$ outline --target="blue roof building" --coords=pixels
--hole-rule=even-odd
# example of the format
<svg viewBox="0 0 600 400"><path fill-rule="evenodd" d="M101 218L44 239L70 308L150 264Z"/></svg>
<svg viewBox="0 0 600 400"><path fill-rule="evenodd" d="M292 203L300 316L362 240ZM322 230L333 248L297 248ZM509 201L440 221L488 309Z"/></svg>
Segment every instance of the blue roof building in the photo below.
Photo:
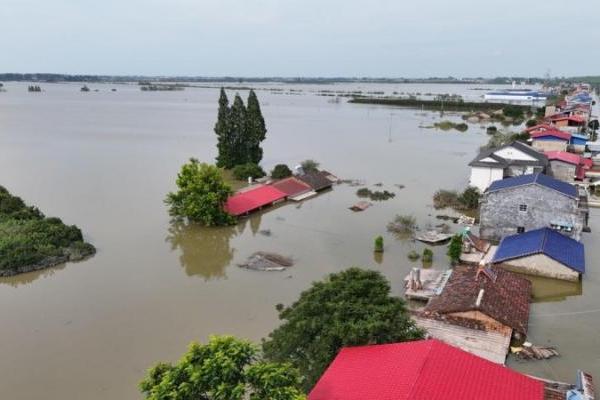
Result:
<svg viewBox="0 0 600 400"><path fill-rule="evenodd" d="M584 245L579 242L549 228L543 228L505 237L500 243L492 259L492 263L499 265L515 272L573 281L579 280L579 275L585 273L585 266Z"/></svg>
<svg viewBox="0 0 600 400"><path fill-rule="evenodd" d="M578 192L575 186L540 173L532 174L519 176L496 181L491 184L487 191L490 192L498 191L504 189L534 184L543 186L573 198L578 198Z"/></svg>

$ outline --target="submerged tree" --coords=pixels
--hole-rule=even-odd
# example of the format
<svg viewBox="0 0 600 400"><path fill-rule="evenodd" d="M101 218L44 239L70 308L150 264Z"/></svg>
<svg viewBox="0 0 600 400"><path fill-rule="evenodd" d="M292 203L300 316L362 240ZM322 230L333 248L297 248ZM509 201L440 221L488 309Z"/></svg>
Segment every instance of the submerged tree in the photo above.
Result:
<svg viewBox="0 0 600 400"><path fill-rule="evenodd" d="M146 399L151 400L300 400L305 398L299 389L300 379L297 371L288 364L284 364L265 362L258 357L258 348L249 342L230 336L210 337L208 344L192 343L187 352L177 364L158 363L148 371L146 376L139 386Z"/></svg>
<svg viewBox="0 0 600 400"><path fill-rule="evenodd" d="M288 361L298 368L305 379L305 389L311 388L343 346L390 343L421 339L424 333L414 325L402 299L390 295L391 287L385 277L378 272L356 268L351 269L333 274L323 281L314 283L311 288L301 293L300 298L289 307L278 306L279 318L284 321L281 326L274 330L263 344L263 350L266 357L274 361Z"/></svg>
<svg viewBox="0 0 600 400"><path fill-rule="evenodd" d="M178 218L186 218L191 221L199 222L207 226L230 225L234 218L225 212L224 205L228 198L232 194L232 190L224 181L218 168L214 166L199 162L192 158L189 162L183 165L178 175L177 180L178 191L167 195L165 202L170 207L169 212L171 216Z"/></svg>

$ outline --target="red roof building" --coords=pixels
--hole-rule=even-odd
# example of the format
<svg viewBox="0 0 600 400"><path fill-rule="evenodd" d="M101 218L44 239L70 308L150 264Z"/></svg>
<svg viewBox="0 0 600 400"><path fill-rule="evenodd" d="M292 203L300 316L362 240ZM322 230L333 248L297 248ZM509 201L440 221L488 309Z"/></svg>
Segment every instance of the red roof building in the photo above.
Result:
<svg viewBox="0 0 600 400"><path fill-rule="evenodd" d="M292 197L304 194L312 191L312 187L306 183L294 177L290 177L283 179L279 180L271 184L271 186L285 193L288 197Z"/></svg>
<svg viewBox="0 0 600 400"><path fill-rule="evenodd" d="M540 130L531 132L530 134L533 139L538 139L547 137L551 137L563 140L568 141L570 140L572 135L568 132L562 131L555 128L549 130Z"/></svg>
<svg viewBox="0 0 600 400"><path fill-rule="evenodd" d="M553 126L548 124L540 124L533 126L526 129L526 132L531 133L537 131L553 130L557 129Z"/></svg>
<svg viewBox="0 0 600 400"><path fill-rule="evenodd" d="M419 341L391 344L343 348L322 376L308 396L308 400L468 400L542 400L544 396L544 384L539 381L436 340L424 340Z"/></svg>
<svg viewBox="0 0 600 400"><path fill-rule="evenodd" d="M561 161L578 166L582 163L582 157L576 154L568 152L562 151L546 151L545 154L549 160L556 160Z"/></svg>
<svg viewBox="0 0 600 400"><path fill-rule="evenodd" d="M271 205L285 198L287 194L269 185L261 185L254 188L241 192L236 193L228 199L225 207L225 211L234 216L239 216L259 209L265 206Z"/></svg>

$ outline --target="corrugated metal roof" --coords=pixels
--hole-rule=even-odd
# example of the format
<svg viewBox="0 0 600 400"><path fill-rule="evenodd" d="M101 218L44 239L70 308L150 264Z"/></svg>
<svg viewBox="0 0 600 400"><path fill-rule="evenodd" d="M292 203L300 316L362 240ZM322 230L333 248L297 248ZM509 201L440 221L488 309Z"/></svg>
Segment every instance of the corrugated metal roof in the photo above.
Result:
<svg viewBox="0 0 600 400"><path fill-rule="evenodd" d="M230 215L238 216L257 209L264 206L271 204L286 197L286 194L279 190L271 186L262 185L255 188L243 192L239 192L228 198L225 209Z"/></svg>
<svg viewBox="0 0 600 400"><path fill-rule="evenodd" d="M544 228L505 237L500 243L494 255L492 262L498 263L536 254L543 254L580 273L585 273L585 266L584 245L549 228Z"/></svg>
<svg viewBox="0 0 600 400"><path fill-rule="evenodd" d="M532 174L517 176L495 181L490 185L486 192L489 193L511 188L533 184L537 184L552 189L570 197L577 199L578 197L578 192L575 186L540 173Z"/></svg>
<svg viewBox="0 0 600 400"><path fill-rule="evenodd" d="M483 399L490 400L542 400L544 390L543 383L517 372L433 339L401 343L343 348L325 372L309 395L308 400L449 400Z"/></svg>

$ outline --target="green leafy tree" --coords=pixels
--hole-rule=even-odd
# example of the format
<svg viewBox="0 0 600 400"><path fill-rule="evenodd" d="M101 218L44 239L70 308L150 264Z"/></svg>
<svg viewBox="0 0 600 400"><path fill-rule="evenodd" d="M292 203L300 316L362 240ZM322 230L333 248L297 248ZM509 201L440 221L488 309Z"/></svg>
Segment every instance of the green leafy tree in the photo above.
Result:
<svg viewBox="0 0 600 400"><path fill-rule="evenodd" d="M271 172L271 177L274 179L281 179L289 177L293 174L289 167L285 164L277 164L273 169Z"/></svg>
<svg viewBox="0 0 600 400"><path fill-rule="evenodd" d="M221 172L217 167L202 163L192 158L189 162L183 165L178 175L176 183L179 191L169 193L165 201L169 208L170 215L177 218L186 218L191 221L198 222L208 226L228 225L234 222L233 218L224 211L224 205L232 192L231 188L224 182Z"/></svg>
<svg viewBox="0 0 600 400"><path fill-rule="evenodd" d="M266 362L258 358L258 348L249 342L230 336L212 336L207 344L192 343L187 352L175 365L160 362L151 368L139 386L146 399L151 400L300 400L305 398L299 389L300 381L298 373L291 365Z"/></svg>
<svg viewBox="0 0 600 400"><path fill-rule="evenodd" d="M480 194L479 190L475 187L467 187L461 194L458 198L459 203L466 209L471 210L478 208L479 202Z"/></svg>
<svg viewBox="0 0 600 400"><path fill-rule="evenodd" d="M278 306L279 317L283 322L281 326L274 330L263 344L263 350L266 357L274 361L290 361L306 379L304 389L312 387L342 347L347 346L399 342L423 338L423 332L415 326L408 313L404 302L401 298L390 296L390 283L379 272L353 268L341 272L329 275L324 281L313 283L312 287L301 293L300 298L289 307Z"/></svg>
<svg viewBox="0 0 600 400"><path fill-rule="evenodd" d="M462 254L462 239L461 235L458 234L453 236L450 243L448 247L447 255L448 255L452 263L455 264L459 262L461 254Z"/></svg>
<svg viewBox="0 0 600 400"><path fill-rule="evenodd" d="M228 99L224 89L221 87L217 120L214 128L217 138L218 155L216 161L219 167L231 168L234 164L233 145L233 138L231 132L229 121L231 112Z"/></svg>
<svg viewBox="0 0 600 400"><path fill-rule="evenodd" d="M236 165L232 170L233 175L236 179L241 180L245 180L249 177L255 179L264 177L266 174L262 168L259 165L251 163Z"/></svg>
<svg viewBox="0 0 600 400"><path fill-rule="evenodd" d="M313 172L317 172L320 165L319 163L314 160L310 159L308 159L301 162L301 166L304 172L306 173Z"/></svg>
<svg viewBox="0 0 600 400"><path fill-rule="evenodd" d="M258 165L263 158L263 152L261 144L266 138L267 131L263 115L261 110L259 101L254 91L250 90L247 102L246 117L246 130L245 134L248 147L248 161Z"/></svg>
<svg viewBox="0 0 600 400"><path fill-rule="evenodd" d="M422 261L425 263L431 263L433 260L433 252L432 250L428 248L424 248L422 255Z"/></svg>

